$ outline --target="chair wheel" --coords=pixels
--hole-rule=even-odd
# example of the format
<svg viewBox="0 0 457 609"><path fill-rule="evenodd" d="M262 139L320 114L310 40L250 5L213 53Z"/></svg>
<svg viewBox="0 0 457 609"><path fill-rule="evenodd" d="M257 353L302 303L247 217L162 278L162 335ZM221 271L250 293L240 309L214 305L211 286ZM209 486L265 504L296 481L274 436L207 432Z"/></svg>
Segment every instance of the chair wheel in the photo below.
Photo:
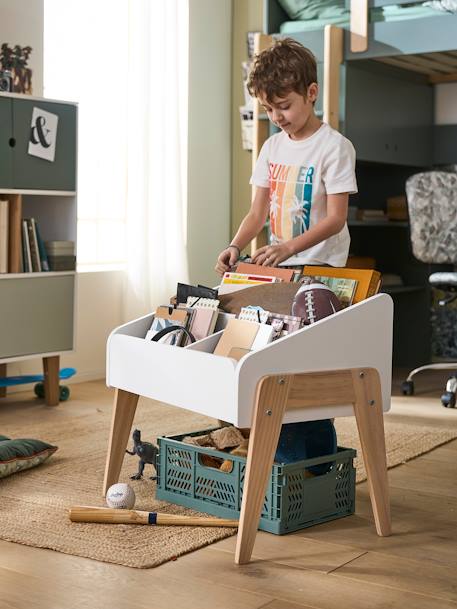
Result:
<svg viewBox="0 0 457 609"><path fill-rule="evenodd" d="M68 386L59 386L59 400L62 401L67 401L70 395L70 390Z"/></svg>
<svg viewBox="0 0 457 609"><path fill-rule="evenodd" d="M456 402L456 397L455 393L450 392L446 391L441 397L441 402L444 407L451 408L455 408Z"/></svg>
<svg viewBox="0 0 457 609"><path fill-rule="evenodd" d="M44 387L44 383L42 382L38 382L40 383L36 383L34 387L34 392L37 397L43 399L45 396Z"/></svg>
<svg viewBox="0 0 457 609"><path fill-rule="evenodd" d="M414 385L413 381L404 381L401 386L401 388L403 395L407 395L410 396L414 395Z"/></svg>

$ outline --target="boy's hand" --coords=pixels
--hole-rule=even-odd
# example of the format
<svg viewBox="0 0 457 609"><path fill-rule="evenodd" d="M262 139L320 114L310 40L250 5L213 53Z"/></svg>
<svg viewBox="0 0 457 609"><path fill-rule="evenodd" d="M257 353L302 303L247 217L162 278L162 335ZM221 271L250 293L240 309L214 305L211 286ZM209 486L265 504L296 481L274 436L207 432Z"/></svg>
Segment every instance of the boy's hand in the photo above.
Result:
<svg viewBox="0 0 457 609"><path fill-rule="evenodd" d="M252 263L267 266L275 267L279 264L293 255L292 247L286 243L266 246L257 249L252 258Z"/></svg>
<svg viewBox="0 0 457 609"><path fill-rule="evenodd" d="M231 267L235 265L238 259L239 255L239 250L234 247L229 247L220 253L216 264L215 269L218 274L222 276L225 272L229 271Z"/></svg>

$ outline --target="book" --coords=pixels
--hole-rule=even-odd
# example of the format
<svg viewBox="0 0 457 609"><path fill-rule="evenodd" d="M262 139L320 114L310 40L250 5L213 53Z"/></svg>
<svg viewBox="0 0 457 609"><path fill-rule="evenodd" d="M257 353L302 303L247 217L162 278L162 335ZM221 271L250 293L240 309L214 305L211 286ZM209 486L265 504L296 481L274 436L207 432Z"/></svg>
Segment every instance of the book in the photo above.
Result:
<svg viewBox="0 0 457 609"><path fill-rule="evenodd" d="M353 300L354 304L376 294L379 291L381 275L379 271L368 269L359 269L319 266L310 266L306 265L303 271L304 275L316 277L339 277L358 280Z"/></svg>
<svg viewBox="0 0 457 609"><path fill-rule="evenodd" d="M314 278L328 286L335 294L344 308L350 306L353 302L354 297L358 281L354 279L338 277L318 276L314 276Z"/></svg>
<svg viewBox="0 0 457 609"><path fill-rule="evenodd" d="M388 221L387 215L385 211L380 209L357 209L357 220L366 222L375 221Z"/></svg>
<svg viewBox="0 0 457 609"><path fill-rule="evenodd" d="M9 195L9 250L8 269L9 273L19 273L23 271L22 248L21 230L22 206L22 195Z"/></svg>
<svg viewBox="0 0 457 609"><path fill-rule="evenodd" d="M32 264L30 246L28 230L27 223L26 219L22 219L22 237L23 259L23 264L24 272L28 273L32 271Z"/></svg>
<svg viewBox="0 0 457 609"><path fill-rule="evenodd" d="M301 317L270 312L267 323L272 326L274 332L272 340L285 336L298 330L303 326L303 320Z"/></svg>
<svg viewBox="0 0 457 609"><path fill-rule="evenodd" d="M26 218L26 219L30 249L32 266L32 272L41 272L41 264L39 255L38 244L36 234L34 228L33 218Z"/></svg>
<svg viewBox="0 0 457 609"><path fill-rule="evenodd" d="M252 306L242 307L238 319L260 323L267 323L270 312L265 310L261 307L250 305Z"/></svg>
<svg viewBox="0 0 457 609"><path fill-rule="evenodd" d="M9 233L9 201L5 199L0 201L0 273L8 273L8 255Z"/></svg>
<svg viewBox="0 0 457 609"><path fill-rule="evenodd" d="M59 241L46 241L44 245L47 252L51 254L58 255L74 255L75 245L74 241L66 240L61 240Z"/></svg>
<svg viewBox="0 0 457 609"><path fill-rule="evenodd" d="M150 327L145 337L146 340L150 340L160 331L165 328L172 326L177 326L186 327L188 313L186 309L174 309L171 307L159 306L156 311ZM163 338L163 343L166 344L179 346L183 337L175 334L176 333L171 333ZM180 332L181 336L184 333Z"/></svg>
<svg viewBox="0 0 457 609"><path fill-rule="evenodd" d="M50 271L49 263L45 247L39 231L38 225L34 219L33 220L34 226L37 239L41 269L43 271Z"/></svg>
<svg viewBox="0 0 457 609"><path fill-rule="evenodd" d="M218 292L219 296L225 294L259 284L269 284L282 282L280 278L274 276L260 275L253 275L241 273L230 272L226 272L223 276Z"/></svg>
<svg viewBox="0 0 457 609"><path fill-rule="evenodd" d="M64 256L59 256L47 255L47 258L49 266L49 270L54 272L61 271L68 271L76 269L76 256L72 255Z"/></svg>
<svg viewBox="0 0 457 609"><path fill-rule="evenodd" d="M289 282L293 281L295 271L293 269L289 269L278 267L271 267L259 265L254 264L245 262L240 262L236 267L236 272L239 273L260 275L273 276L278 278L285 282Z"/></svg>
<svg viewBox="0 0 457 609"><path fill-rule="evenodd" d="M213 310L217 310L219 306L219 299L206 298L198 296L188 296L187 299L186 306L188 307L205 308Z"/></svg>

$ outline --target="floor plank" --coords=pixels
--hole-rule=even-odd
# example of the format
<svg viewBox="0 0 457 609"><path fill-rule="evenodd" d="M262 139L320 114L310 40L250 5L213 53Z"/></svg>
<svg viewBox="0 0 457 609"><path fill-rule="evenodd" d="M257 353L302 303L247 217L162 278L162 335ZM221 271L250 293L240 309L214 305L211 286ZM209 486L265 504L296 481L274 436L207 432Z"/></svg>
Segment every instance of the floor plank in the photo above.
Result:
<svg viewBox="0 0 457 609"><path fill-rule="evenodd" d="M293 533L287 535L287 543L284 543L283 539L275 535L259 531L254 546L253 558L257 560L274 559L275 563L301 568L309 569L326 573L330 572L360 556L364 551L347 546L308 539ZM213 549L229 552L233 556L236 544L236 537L231 537L212 545Z"/></svg>
<svg viewBox="0 0 457 609"><path fill-rule="evenodd" d="M280 564L272 560L256 560L246 565L237 566L229 562L225 553L209 547L201 550L193 557L189 555L182 557L179 561L162 565L161 570L164 577L184 577L197 580L215 582L251 592L260 589L263 593L288 602L303 603L322 609L339 609L346 607L353 609L384 609L388 607L413 607L417 609L457 609L452 601L393 588L354 579L349 580L332 573L327 574Z"/></svg>
<svg viewBox="0 0 457 609"><path fill-rule="evenodd" d="M354 580L368 582L376 581L376 585L389 587L426 595L457 602L457 588L455 582L455 568L442 565L434 565L418 556L418 560L403 559L399 562L394 556L372 552L368 552L337 569L333 574Z"/></svg>
<svg viewBox="0 0 457 609"><path fill-rule="evenodd" d="M218 582L202 581L186 577L183 583L181 575L164 577L160 569L135 569L73 556L69 556L48 550L27 547L0 541L0 597L21 609L32 609L25 601L33 596L37 609L85 609L93 607L97 609L152 609L168 609L172 606L184 609L224 609L228 607L236 609L259 609L275 598L258 590L240 590L227 586L221 587ZM227 557L227 561L233 563L232 557Z"/></svg>

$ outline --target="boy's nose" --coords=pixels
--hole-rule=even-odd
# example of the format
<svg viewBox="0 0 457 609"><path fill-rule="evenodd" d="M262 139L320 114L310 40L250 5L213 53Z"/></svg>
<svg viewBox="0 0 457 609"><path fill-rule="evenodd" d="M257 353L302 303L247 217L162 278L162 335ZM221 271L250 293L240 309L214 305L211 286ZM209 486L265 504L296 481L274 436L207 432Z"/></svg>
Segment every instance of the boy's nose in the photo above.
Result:
<svg viewBox="0 0 457 609"><path fill-rule="evenodd" d="M277 123L280 123L282 119L282 116L280 111L274 111L273 114L273 121Z"/></svg>

